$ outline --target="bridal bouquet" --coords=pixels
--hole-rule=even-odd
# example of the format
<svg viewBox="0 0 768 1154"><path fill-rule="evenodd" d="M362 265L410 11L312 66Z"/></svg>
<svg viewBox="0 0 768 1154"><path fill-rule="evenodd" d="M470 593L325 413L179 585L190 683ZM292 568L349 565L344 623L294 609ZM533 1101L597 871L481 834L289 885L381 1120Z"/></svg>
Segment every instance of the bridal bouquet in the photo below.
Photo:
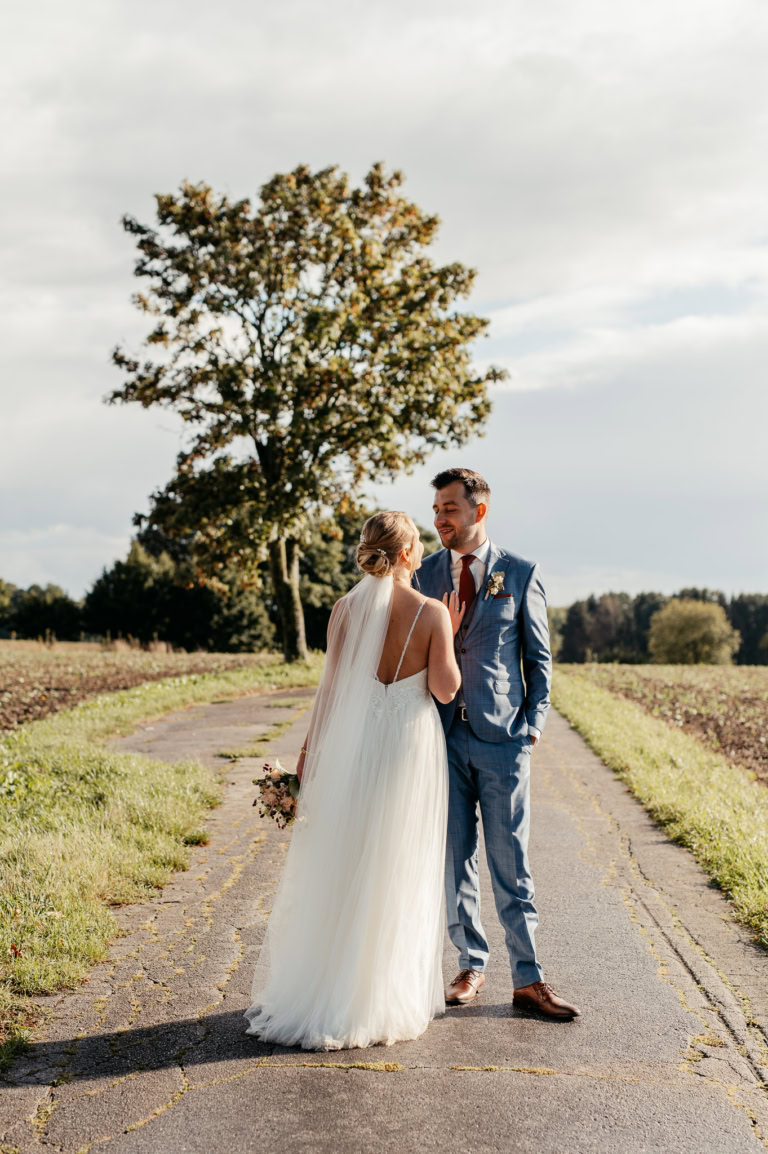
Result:
<svg viewBox="0 0 768 1154"><path fill-rule="evenodd" d="M263 777L252 780L258 787L261 795L254 800L253 805L260 805L260 815L273 817L280 829L285 828L295 820L300 786L298 776L285 770L277 758L273 766L266 762L263 767Z"/></svg>

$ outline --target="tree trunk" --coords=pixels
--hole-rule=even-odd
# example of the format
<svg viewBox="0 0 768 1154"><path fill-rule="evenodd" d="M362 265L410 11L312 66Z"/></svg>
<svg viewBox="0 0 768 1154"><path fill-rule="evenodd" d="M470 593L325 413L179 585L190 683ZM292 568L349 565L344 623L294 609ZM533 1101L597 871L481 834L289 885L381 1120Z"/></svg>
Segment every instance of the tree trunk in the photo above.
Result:
<svg viewBox="0 0 768 1154"><path fill-rule="evenodd" d="M308 651L306 641L304 617L299 591L299 543L293 539L279 538L270 542L270 567L273 589L280 615L283 651L286 662L308 659Z"/></svg>

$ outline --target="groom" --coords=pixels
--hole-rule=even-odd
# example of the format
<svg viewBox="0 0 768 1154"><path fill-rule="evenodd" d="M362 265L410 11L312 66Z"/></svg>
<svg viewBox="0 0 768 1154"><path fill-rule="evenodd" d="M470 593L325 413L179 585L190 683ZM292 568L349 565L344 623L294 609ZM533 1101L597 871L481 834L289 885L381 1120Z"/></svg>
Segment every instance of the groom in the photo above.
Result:
<svg viewBox="0 0 768 1154"><path fill-rule="evenodd" d="M489 948L480 919L478 875L478 806L482 816L487 858L498 915L503 926L512 970L515 1006L553 1019L570 1020L581 1012L558 996L543 979L533 940L538 921L528 860L530 755L541 734L549 705L551 659L545 598L537 565L496 546L485 534L491 489L479 473L456 467L435 476L434 522L444 548L425 558L414 581L425 595L440 599L454 589L466 609L454 642L463 683L451 704L438 706L446 734L450 781L446 881L449 933L459 953L460 971L446 992L446 1003L460 1006L473 1000L484 984Z"/></svg>

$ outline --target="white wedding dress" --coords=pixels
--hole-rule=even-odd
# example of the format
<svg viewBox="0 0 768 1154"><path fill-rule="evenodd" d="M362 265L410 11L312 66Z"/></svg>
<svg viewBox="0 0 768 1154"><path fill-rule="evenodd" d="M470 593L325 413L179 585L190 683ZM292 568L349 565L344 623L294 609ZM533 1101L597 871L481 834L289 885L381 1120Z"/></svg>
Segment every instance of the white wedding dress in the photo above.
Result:
<svg viewBox="0 0 768 1154"><path fill-rule="evenodd" d="M392 603L392 578L366 577L336 606L331 621L326 667L313 712L297 820L254 977L247 1032L267 1041L317 1050L365 1047L416 1038L445 1007L441 967L444 927L444 864L447 812L447 765L444 735L435 705L427 688L427 669L398 681L409 634L393 683L385 686L376 676Z"/></svg>

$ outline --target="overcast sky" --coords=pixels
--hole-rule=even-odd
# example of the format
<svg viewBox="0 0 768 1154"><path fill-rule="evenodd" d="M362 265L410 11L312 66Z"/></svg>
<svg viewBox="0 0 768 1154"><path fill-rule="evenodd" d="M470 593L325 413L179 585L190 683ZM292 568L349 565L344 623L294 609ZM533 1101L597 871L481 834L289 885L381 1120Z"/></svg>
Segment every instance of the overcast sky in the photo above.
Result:
<svg viewBox="0 0 768 1154"><path fill-rule="evenodd" d="M118 224L123 212L151 222L154 193L201 179L234 196L252 196L275 171L337 163L357 180L376 159L406 172L405 193L443 221L436 256L478 268L471 308L492 319L490 338L476 345L476 362L504 364L511 379L493 392L494 411L485 435L459 451L437 455L413 476L375 490L376 500L429 523L432 473L451 462L482 470L493 489L492 535L500 544L540 561L552 604L610 589L673 591L685 584L768 592L768 146L768 7L760 0L474 0L398 0L197 4L175 0L42 0L6 8L0 59L0 116L5 173L0 218L0 390L0 577L21 585L54 581L78 597L129 544L132 516L169 477L180 442L179 424L170 413L106 407L101 398L121 380L108 357L118 341L137 349L147 324L131 306L133 246Z"/></svg>

